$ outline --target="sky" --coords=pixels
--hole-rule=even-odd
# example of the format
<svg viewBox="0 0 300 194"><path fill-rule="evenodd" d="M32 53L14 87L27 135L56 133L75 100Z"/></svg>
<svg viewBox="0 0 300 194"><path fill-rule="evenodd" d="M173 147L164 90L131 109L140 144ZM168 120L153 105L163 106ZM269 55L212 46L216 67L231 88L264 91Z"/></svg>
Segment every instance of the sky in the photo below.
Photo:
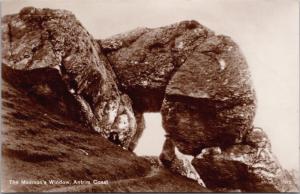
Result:
<svg viewBox="0 0 300 194"><path fill-rule="evenodd" d="M92 35L96 38L104 38L139 27L157 27L171 24L183 20L196 20L217 33L231 36L240 46L248 62L252 77L253 83L257 93L258 105L254 126L263 128L271 139L272 149L284 167L289 169L294 168L299 169L299 115L299 13L298 0L24 0L23 0L2 0L2 15L16 13L25 6L29 6L66 9L72 11ZM146 128L136 150L138 155L157 155L161 152L161 148L164 140L164 131L161 125L161 117L159 113L146 113Z"/></svg>

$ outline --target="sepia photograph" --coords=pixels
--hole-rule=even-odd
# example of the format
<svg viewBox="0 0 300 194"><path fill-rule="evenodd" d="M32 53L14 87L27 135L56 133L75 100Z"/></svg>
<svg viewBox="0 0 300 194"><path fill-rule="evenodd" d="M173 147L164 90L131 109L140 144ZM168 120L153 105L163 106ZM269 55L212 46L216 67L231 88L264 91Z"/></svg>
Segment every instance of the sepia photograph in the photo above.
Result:
<svg viewBox="0 0 300 194"><path fill-rule="evenodd" d="M132 192L185 193L189 192L206 193L300 192L299 95L299 0L1 0L1 178L1 193L33 192L80 193Z"/></svg>

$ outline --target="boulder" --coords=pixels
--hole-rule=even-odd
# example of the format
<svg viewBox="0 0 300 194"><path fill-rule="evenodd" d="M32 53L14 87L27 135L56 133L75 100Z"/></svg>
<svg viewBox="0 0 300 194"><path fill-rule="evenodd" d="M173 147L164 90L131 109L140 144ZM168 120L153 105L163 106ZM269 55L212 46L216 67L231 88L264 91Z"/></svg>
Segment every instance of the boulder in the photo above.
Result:
<svg viewBox="0 0 300 194"><path fill-rule="evenodd" d="M178 174L193 180L197 181L197 183L203 187L206 187L199 175L191 163L191 161L183 154L178 151L173 142L169 137L166 137L166 139L164 143L162 151L159 157L159 160L165 168L176 174Z"/></svg>
<svg viewBox="0 0 300 194"><path fill-rule="evenodd" d="M127 33L116 35L107 39L98 41L101 46L103 51L107 56L118 78L120 88L132 98L135 109L141 112L159 112L165 92L165 88L174 72L180 67L198 45L214 34L210 30L195 21L183 21L168 26L156 28L138 28Z"/></svg>
<svg viewBox="0 0 300 194"><path fill-rule="evenodd" d="M21 10L20 13L3 17L2 24L3 33L2 40L3 49L2 54L2 75L4 79L30 96L35 98L40 103L52 110L75 120L79 120L87 126L102 134L107 139L111 133L117 133L119 140L124 148L128 148L132 138L135 135L137 126L134 113L131 105L132 103L130 98L119 90L116 81L116 77L107 59L103 54L99 46L90 34L84 28L74 15L68 11L63 10L41 9L28 7Z"/></svg>
<svg viewBox="0 0 300 194"><path fill-rule="evenodd" d="M266 134L260 128L255 128L247 134L245 140L242 144L233 145L224 149L221 149L217 147L212 147L203 149L201 154L193 159L192 163L208 188L216 191L229 190L240 190L243 192L286 192L297 191L297 187L289 177L289 175L281 166L271 150L270 142Z"/></svg>
<svg viewBox="0 0 300 194"><path fill-rule="evenodd" d="M161 111L163 119L163 125L166 131L174 141L179 150L185 154L198 155L203 148L217 146L224 147L241 142L248 130L252 128L252 124L255 113L255 94L250 79L250 75L247 64L239 48L229 37L219 35L209 37L195 48L193 52L177 70L167 84L165 98L162 105Z"/></svg>

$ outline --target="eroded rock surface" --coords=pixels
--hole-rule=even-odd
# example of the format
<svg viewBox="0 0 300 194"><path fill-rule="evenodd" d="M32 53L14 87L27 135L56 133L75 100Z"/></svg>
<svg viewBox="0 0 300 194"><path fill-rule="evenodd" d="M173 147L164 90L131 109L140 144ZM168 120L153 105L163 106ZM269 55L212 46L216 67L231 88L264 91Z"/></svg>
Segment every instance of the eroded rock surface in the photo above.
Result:
<svg viewBox="0 0 300 194"><path fill-rule="evenodd" d="M38 9L30 7L21 10L19 14L5 16L2 21L3 34L2 39L3 51L2 70L3 78L15 86L21 88L27 93L36 98L43 104L52 110L61 113L81 122L101 133L104 137L109 137L111 132L117 133L123 147L128 148L132 138L135 134L137 125L132 107L130 98L125 94L119 91L116 82L117 81L109 63L96 42L72 13L64 10Z"/></svg>
<svg viewBox="0 0 300 194"><path fill-rule="evenodd" d="M171 25L152 29L148 28L139 28L127 33L117 35L105 40L100 40L99 43L103 49L103 51L107 56L119 80L120 88L128 94L133 100L134 108L142 112L150 111L159 112L165 92L165 89L173 73L182 65L197 46L213 34L210 30L195 21L184 21Z"/></svg>
<svg viewBox="0 0 300 194"><path fill-rule="evenodd" d="M190 160L181 153L178 151L173 142L169 137L166 137L161 154L160 153L159 159L162 164L172 172L189 178L197 181L200 186L206 187L204 183L195 169L192 165Z"/></svg>
<svg viewBox="0 0 300 194"><path fill-rule="evenodd" d="M248 130L252 128L252 124L255 113L255 94L251 84L250 77L247 64L239 48L229 37L223 36L211 36L201 43L187 59L182 66L179 67L169 82L166 89L166 95L161 110L163 118L163 125L166 131L174 141L179 150L186 154L196 155L200 153L203 148L217 146L223 147L241 142Z"/></svg>
<svg viewBox="0 0 300 194"><path fill-rule="evenodd" d="M233 145L225 149L221 149L217 147L205 148L192 162L198 172L208 188L219 191L237 189L246 192L292 192L299 191L288 173L282 168L277 159L272 152L269 139L261 129L255 127L246 137L244 144Z"/></svg>

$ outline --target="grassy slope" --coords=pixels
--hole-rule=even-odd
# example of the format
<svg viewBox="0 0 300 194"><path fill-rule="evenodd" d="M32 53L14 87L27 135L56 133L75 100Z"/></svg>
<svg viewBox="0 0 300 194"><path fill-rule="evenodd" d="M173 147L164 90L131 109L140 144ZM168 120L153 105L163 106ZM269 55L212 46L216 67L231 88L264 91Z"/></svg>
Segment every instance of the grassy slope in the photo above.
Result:
<svg viewBox="0 0 300 194"><path fill-rule="evenodd" d="M113 181L106 185L84 185L72 187L68 187L50 190L52 192L112 192L209 192L209 190L200 187L196 182L181 176L174 175L167 170L162 168L157 168L152 171L149 175L139 178L125 179L117 181Z"/></svg>
<svg viewBox="0 0 300 194"><path fill-rule="evenodd" d="M207 191L195 182L183 177L171 174L164 169L157 169L153 171L153 167L149 161L144 158L138 157L134 154L114 145L94 132L88 131L78 123L49 112L33 100L27 97L24 93L13 88L8 84L3 81L2 90L2 150L2 191L44 191L61 188L66 191L65 185L9 185L8 179L27 180L48 180L52 179L59 180L109 180L109 185L90 185L73 186L67 189L69 191L116 191L199 191Z"/></svg>

